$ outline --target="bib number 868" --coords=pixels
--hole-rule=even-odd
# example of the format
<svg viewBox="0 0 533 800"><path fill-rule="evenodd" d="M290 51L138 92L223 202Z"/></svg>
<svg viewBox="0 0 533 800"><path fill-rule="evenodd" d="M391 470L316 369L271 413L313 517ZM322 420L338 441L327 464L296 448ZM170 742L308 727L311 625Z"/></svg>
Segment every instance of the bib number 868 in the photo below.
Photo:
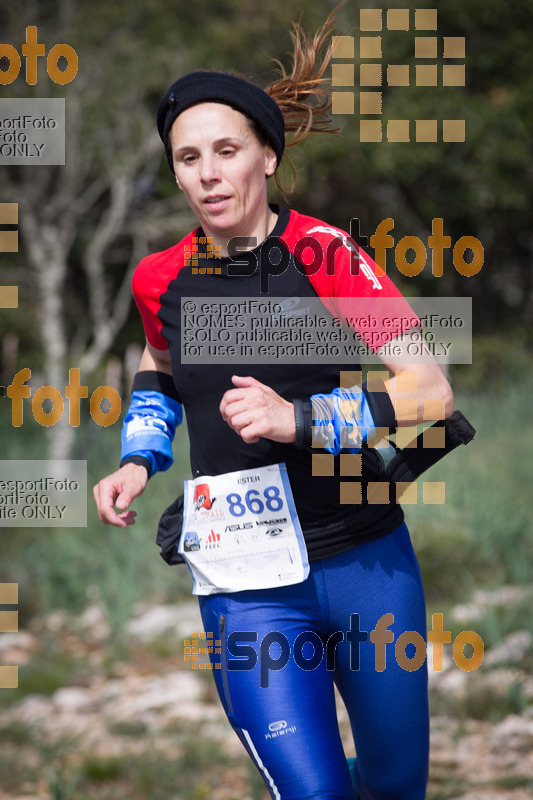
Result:
<svg viewBox="0 0 533 800"><path fill-rule="evenodd" d="M283 506L283 500L280 495L279 488L275 486L268 486L263 490L264 502L260 499L260 491L253 489L247 491L244 497L244 503L241 495L237 493L230 493L226 497L229 507L230 514L235 517L239 517L244 515L247 508L249 512L256 514L261 514L266 506L268 511L277 512L281 510Z"/></svg>

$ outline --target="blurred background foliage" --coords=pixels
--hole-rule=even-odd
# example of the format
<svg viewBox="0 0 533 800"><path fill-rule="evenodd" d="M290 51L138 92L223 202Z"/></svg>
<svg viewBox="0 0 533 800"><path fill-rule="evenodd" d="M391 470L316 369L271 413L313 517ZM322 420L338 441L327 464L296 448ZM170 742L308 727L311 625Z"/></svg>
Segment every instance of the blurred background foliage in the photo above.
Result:
<svg viewBox="0 0 533 800"><path fill-rule="evenodd" d="M358 36L359 8L411 8L438 8L438 36L466 36L466 87L384 88L384 119L466 119L465 143L359 143L358 116L338 116L341 136L314 136L290 155L297 168L297 183L289 205L345 229L358 217L362 234L371 237L382 218L393 217L395 243L408 234L427 243L433 218L441 217L453 244L462 236L477 236L485 250L485 263L479 274L467 279L453 268L451 250L445 251L443 277L431 276L431 257L419 277L405 279L395 267L390 250L387 271L407 296L472 296L474 317L474 364L451 369L459 405L479 430L475 443L434 468L435 480L447 479L447 501L445 507L407 509L433 601L451 601L480 579L486 584L528 580L524 553L531 530L525 503L533 478L528 448L532 433L529 419L533 301L531 209L532 187L530 32L533 27L533 5L526 1L504 4L495 0L391 0L389 4L348 0L339 10L337 32ZM152 0L150 4L123 0L24 0L0 7L0 40L22 47L26 25L36 25L47 50L60 41L72 45L79 55L79 74L67 87L51 83L41 58L37 86L27 86L22 76L1 91L2 97L66 97L67 118L67 163L65 167L0 167L0 202L19 202L21 243L19 254L2 254L2 284L20 286L20 307L0 313L1 383L7 386L16 370L29 365L37 385L65 386L70 367L80 367L90 393L98 384L111 382L109 364L124 364L131 343L142 346L143 332L128 289L131 270L143 254L172 245L192 228L195 222L176 189L154 129L157 102L170 83L185 72L200 68L235 69L264 86L275 78L274 57L288 66L291 23L300 20L307 31L315 31L335 5L324 0L272 0L259 4L244 0ZM185 428L175 442L176 468L156 478L139 504L139 524L124 533L100 526L90 499L87 530L2 529L0 536L0 580L19 581L23 621L37 611L61 605L79 611L87 601L87 587L98 584L118 630L133 602L150 594L167 600L190 585L186 570L168 570L154 550L155 521L189 471ZM109 430L98 427L87 414L67 444L72 457L87 459L92 483L117 465L120 423ZM4 458L46 457L59 431L48 433L32 420L29 405L22 428L11 428L9 403L0 403ZM408 32L383 30L383 64L414 64L413 28ZM127 399L132 368L114 369L122 396ZM270 199L285 202L272 184Z"/></svg>

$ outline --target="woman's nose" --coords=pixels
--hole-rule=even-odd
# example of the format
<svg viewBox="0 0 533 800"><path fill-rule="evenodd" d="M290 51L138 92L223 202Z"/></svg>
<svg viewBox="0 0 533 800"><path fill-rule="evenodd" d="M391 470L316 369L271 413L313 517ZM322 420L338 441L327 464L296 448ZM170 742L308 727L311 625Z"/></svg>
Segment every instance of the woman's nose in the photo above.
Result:
<svg viewBox="0 0 533 800"><path fill-rule="evenodd" d="M202 156L200 176L202 181L207 183L220 180L220 173L218 164L214 156Z"/></svg>

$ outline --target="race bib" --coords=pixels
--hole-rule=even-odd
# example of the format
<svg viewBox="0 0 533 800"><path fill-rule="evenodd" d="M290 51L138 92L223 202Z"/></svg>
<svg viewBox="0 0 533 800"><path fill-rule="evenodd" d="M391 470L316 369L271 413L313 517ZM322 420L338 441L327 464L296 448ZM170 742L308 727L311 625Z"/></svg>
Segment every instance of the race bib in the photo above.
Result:
<svg viewBox="0 0 533 800"><path fill-rule="evenodd" d="M189 566L194 582L193 593L199 595L268 588L302 582L309 574L307 552L284 463L259 468L233 472L215 476L202 476L185 483L183 528L178 550Z"/></svg>

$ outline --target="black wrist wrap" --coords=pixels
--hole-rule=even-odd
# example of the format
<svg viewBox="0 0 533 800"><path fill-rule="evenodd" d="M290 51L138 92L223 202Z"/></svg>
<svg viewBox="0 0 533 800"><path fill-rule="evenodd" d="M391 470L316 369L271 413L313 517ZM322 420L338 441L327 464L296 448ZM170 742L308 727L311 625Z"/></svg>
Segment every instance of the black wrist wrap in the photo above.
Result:
<svg viewBox="0 0 533 800"><path fill-rule="evenodd" d="M132 391L157 391L170 397L178 402L182 402L177 392L172 376L164 372L152 370L153 371L143 371L137 372L134 378L132 386Z"/></svg>
<svg viewBox="0 0 533 800"><path fill-rule="evenodd" d="M142 466L146 468L148 475L149 480L151 476L151 466L149 460L142 456L138 455L131 455L129 456L125 456L120 462L120 467L124 466L125 464L130 463L136 464Z"/></svg>
<svg viewBox="0 0 533 800"><path fill-rule="evenodd" d="M376 379L362 385L362 390L368 404L376 428L387 428L394 432L398 426L393 405L384 383L381 379Z"/></svg>
<svg viewBox="0 0 533 800"><path fill-rule="evenodd" d="M296 437L295 443L297 447L310 447L312 442L312 405L310 399L292 399L295 411Z"/></svg>

